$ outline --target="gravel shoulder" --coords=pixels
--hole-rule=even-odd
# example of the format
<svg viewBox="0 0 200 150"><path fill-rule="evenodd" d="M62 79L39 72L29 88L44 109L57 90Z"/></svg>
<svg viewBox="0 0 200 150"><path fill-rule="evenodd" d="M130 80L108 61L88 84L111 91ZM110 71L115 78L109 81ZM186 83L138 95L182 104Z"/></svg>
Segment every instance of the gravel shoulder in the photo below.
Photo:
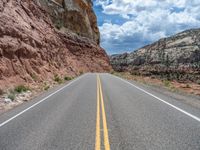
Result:
<svg viewBox="0 0 200 150"><path fill-rule="evenodd" d="M198 89L200 86L193 83L179 83L175 81L164 81L154 78L153 80L151 77L133 76L127 73L115 73L114 75L118 76L127 80L142 88L147 89L151 92L160 94L162 97L162 95L169 98L170 99L174 99L178 101L179 102L189 105L198 109L200 109L200 96L198 92L195 92L193 91L196 90L198 91Z"/></svg>
<svg viewBox="0 0 200 150"><path fill-rule="evenodd" d="M136 85L145 89L147 89L152 92L158 93L165 96L166 97L173 99L174 99L183 103L190 105L195 108L200 109L200 96L196 95L192 95L192 94L185 93L182 91L175 90L175 91L170 90L167 88L157 85L150 85L146 83L146 84L138 82L139 81L127 80L130 82L135 84Z"/></svg>

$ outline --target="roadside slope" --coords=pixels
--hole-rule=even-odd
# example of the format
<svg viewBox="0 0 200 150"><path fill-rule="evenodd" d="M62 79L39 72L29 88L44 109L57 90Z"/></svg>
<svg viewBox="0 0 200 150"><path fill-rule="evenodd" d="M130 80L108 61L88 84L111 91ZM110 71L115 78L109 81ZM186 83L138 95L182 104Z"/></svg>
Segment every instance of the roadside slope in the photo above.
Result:
<svg viewBox="0 0 200 150"><path fill-rule="evenodd" d="M52 80L54 76L58 74L62 76L66 75L71 76L75 76L83 72L100 72L109 71L111 68L106 52L98 45L98 34L93 36L79 36L78 33L74 32L66 27L64 31L55 28L51 18L49 12L44 9L47 7L40 2L47 2L47 0L32 0L34 1L26 0L19 1L13 0L4 0L0 2L0 88L7 88L18 84L35 83L40 83L46 80ZM87 4L90 9L92 9L92 5ZM84 6L79 9L86 9ZM95 21L96 17L92 20ZM53 6L50 3L49 6Z"/></svg>

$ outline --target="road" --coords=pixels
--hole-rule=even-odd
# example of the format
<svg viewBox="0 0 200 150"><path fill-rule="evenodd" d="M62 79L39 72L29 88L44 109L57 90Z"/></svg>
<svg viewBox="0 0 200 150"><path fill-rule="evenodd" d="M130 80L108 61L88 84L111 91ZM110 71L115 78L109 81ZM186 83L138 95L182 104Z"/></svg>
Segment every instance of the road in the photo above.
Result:
<svg viewBox="0 0 200 150"><path fill-rule="evenodd" d="M42 95L37 98L18 107L0 116L0 149L3 150L98 150L102 149L109 150L186 150L200 150L200 110L187 105L158 93L149 90L109 74L94 74L88 73L77 78L61 88Z"/></svg>

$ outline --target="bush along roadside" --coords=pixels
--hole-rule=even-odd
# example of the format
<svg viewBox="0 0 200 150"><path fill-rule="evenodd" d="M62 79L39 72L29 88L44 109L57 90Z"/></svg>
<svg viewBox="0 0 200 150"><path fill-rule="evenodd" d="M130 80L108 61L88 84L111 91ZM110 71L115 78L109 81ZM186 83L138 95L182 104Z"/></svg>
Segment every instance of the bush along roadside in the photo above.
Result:
<svg viewBox="0 0 200 150"><path fill-rule="evenodd" d="M15 87L14 91L18 93L27 92L29 89L30 91L30 88L23 85L18 85L20 86Z"/></svg>
<svg viewBox="0 0 200 150"><path fill-rule="evenodd" d="M73 79L73 77L65 76L64 79L65 81L69 81Z"/></svg>
<svg viewBox="0 0 200 150"><path fill-rule="evenodd" d="M9 103L15 101L15 100L19 101L24 100L22 101L27 101L31 94L32 94L30 88L24 85L20 85L18 86L17 86L13 89L9 90L5 95L6 95L4 101L5 103Z"/></svg>
<svg viewBox="0 0 200 150"><path fill-rule="evenodd" d="M7 103L23 101L27 101L31 98L30 94L31 95L36 92L31 90L28 86L24 85L20 84L22 85L19 85L7 91L7 92L2 90L1 88L0 91L0 98L2 101L3 102ZM53 78L53 80L55 83L53 84L46 82L45 81L43 85L42 86L42 90L45 91L49 90L56 82L58 84L61 84L65 82L65 81L69 81L74 79L74 77L66 75L62 77L58 76L60 75L55 74Z"/></svg>
<svg viewBox="0 0 200 150"><path fill-rule="evenodd" d="M4 90L0 88L0 113L10 109L24 102L26 102L30 100L34 97L38 95L39 93L43 91L47 91L51 88L57 85L62 84L69 81L74 79L74 77L69 75L60 76L56 74L55 74L51 80L47 80L43 82L38 87L37 85L37 89L29 89L31 88L27 86L22 84L6 90L4 92ZM35 75L32 75L33 80L35 80L37 79ZM82 72L81 73L82 75Z"/></svg>
<svg viewBox="0 0 200 150"><path fill-rule="evenodd" d="M62 84L63 82L63 81L57 74L55 75L54 76L54 81L58 83L58 84Z"/></svg>

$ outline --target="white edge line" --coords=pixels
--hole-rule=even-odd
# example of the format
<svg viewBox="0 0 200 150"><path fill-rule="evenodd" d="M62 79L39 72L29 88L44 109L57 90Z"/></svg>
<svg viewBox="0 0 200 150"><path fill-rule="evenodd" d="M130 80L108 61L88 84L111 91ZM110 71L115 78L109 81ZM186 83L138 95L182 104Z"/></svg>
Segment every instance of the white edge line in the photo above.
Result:
<svg viewBox="0 0 200 150"><path fill-rule="evenodd" d="M86 75L83 75L79 77L69 83L56 91L44 98L31 106L22 111L9 119L0 124L0 128L1 127L5 125L14 119L18 117L26 112L32 108L38 105L48 99L48 98L61 91L65 88L69 86L80 79L84 76Z"/></svg>
<svg viewBox="0 0 200 150"><path fill-rule="evenodd" d="M115 76L114 77L119 79L124 82L132 86L145 93L151 96L164 103L179 111L192 118L199 122L200 122L200 118L187 112L184 110L168 102L167 102L164 100L152 94L137 86L136 86L133 84L119 77Z"/></svg>

